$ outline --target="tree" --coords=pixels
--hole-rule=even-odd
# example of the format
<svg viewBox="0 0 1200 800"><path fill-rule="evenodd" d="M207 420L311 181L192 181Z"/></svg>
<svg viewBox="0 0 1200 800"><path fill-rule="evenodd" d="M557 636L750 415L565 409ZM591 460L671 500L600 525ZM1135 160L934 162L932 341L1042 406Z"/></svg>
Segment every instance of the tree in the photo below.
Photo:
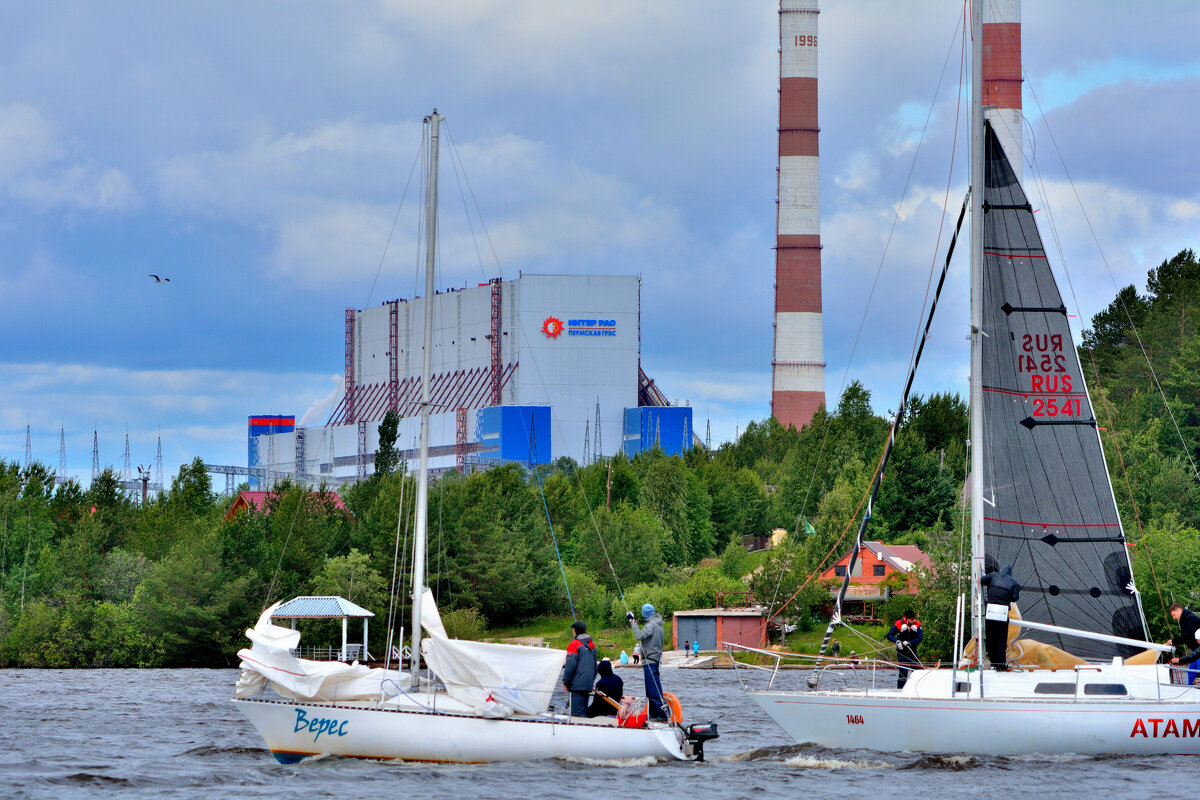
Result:
<svg viewBox="0 0 1200 800"><path fill-rule="evenodd" d="M378 428L379 442L375 457L374 468L374 474L378 476L386 476L395 471L399 463L399 454L395 447L398 433L398 415L394 409L389 409L385 414Z"/></svg>

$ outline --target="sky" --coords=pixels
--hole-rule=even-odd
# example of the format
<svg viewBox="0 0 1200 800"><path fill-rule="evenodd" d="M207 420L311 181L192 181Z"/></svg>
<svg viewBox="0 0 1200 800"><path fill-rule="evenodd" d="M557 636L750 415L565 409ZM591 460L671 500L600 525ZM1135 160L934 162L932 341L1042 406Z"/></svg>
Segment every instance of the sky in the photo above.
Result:
<svg viewBox="0 0 1200 800"><path fill-rule="evenodd" d="M409 183L424 117L435 107L445 116L452 170L443 174L439 287L460 286L521 272L642 276L643 366L668 397L688 401L716 445L769 415L772 347L779 5L771 0L610 0L600 4L558 0L360 0L230 3L49 0L0 5L0 456L23 463L28 425L34 458L57 469L63 431L68 472L88 482L95 434L102 466L121 468L127 436L133 464L153 464L160 436L167 481L185 461L245 465L247 415L278 412L321 425L343 369L343 311L414 294L416 179ZM963 117L956 127L962 4L948 1L824 0L819 18L821 195L826 392L832 407L849 379L863 382L881 414L897 406L932 266L940 263L966 184ZM1077 326L1110 303L1118 285L1144 286L1146 271L1200 240L1200 55L1200 4L1188 1L1060 0L1023 4L1028 191ZM960 248L914 391L966 391L967 263Z"/></svg>

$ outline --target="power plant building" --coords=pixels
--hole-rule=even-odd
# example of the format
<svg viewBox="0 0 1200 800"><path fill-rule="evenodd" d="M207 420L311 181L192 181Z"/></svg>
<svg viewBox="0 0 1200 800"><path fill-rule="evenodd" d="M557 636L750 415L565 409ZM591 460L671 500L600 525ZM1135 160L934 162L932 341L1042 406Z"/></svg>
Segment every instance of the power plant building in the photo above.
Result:
<svg viewBox="0 0 1200 800"><path fill-rule="evenodd" d="M514 280L494 280L474 287L437 292L433 300L434 325L431 390L431 467L468 469L512 461L543 465L566 455L582 465L627 447L623 437L626 409L669 404L640 366L640 280L635 276L523 275ZM319 481L338 482L370 474L378 444L378 425L392 407L401 419L396 446L403 458L414 460L419 430L424 298L391 300L367 309L345 311L344 392L324 425L253 438L250 467Z"/></svg>

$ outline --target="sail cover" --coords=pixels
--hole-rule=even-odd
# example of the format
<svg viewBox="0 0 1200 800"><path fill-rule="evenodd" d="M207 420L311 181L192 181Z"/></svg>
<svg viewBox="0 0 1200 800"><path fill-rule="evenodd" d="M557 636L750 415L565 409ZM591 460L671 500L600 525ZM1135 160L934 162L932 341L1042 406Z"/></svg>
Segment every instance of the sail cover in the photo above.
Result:
<svg viewBox="0 0 1200 800"><path fill-rule="evenodd" d="M1146 629L1091 405L1063 305L1027 199L991 127L987 126L984 213L982 380L984 533L985 571L1010 566L1021 585L1019 608L1024 619L1145 641ZM1092 660L1136 653L1135 648L1032 630L1025 635Z"/></svg>
<svg viewBox="0 0 1200 800"><path fill-rule="evenodd" d="M421 643L422 653L431 669L443 683L450 697L471 706L477 714L484 716L506 716L514 712L534 715L546 712L558 683L567 654L561 650L449 638L443 625L431 590L426 588L422 597L421 615L422 625L428 636Z"/></svg>

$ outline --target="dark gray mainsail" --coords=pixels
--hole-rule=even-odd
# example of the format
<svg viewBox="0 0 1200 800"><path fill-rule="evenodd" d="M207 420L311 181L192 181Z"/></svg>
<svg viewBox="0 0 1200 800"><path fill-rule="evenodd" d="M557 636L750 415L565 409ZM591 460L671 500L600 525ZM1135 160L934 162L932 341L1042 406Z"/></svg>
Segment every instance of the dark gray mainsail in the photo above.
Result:
<svg viewBox="0 0 1200 800"><path fill-rule="evenodd" d="M1019 607L1024 619L1146 641L1145 621L1132 581L1130 561L1097 431L1095 417L1068 324L1067 313L1049 264L1027 199L991 127L987 125L983 241L982 441L985 570L1010 566L1022 586ZM1024 635L1092 660L1132 654L1136 648L1028 629Z"/></svg>

